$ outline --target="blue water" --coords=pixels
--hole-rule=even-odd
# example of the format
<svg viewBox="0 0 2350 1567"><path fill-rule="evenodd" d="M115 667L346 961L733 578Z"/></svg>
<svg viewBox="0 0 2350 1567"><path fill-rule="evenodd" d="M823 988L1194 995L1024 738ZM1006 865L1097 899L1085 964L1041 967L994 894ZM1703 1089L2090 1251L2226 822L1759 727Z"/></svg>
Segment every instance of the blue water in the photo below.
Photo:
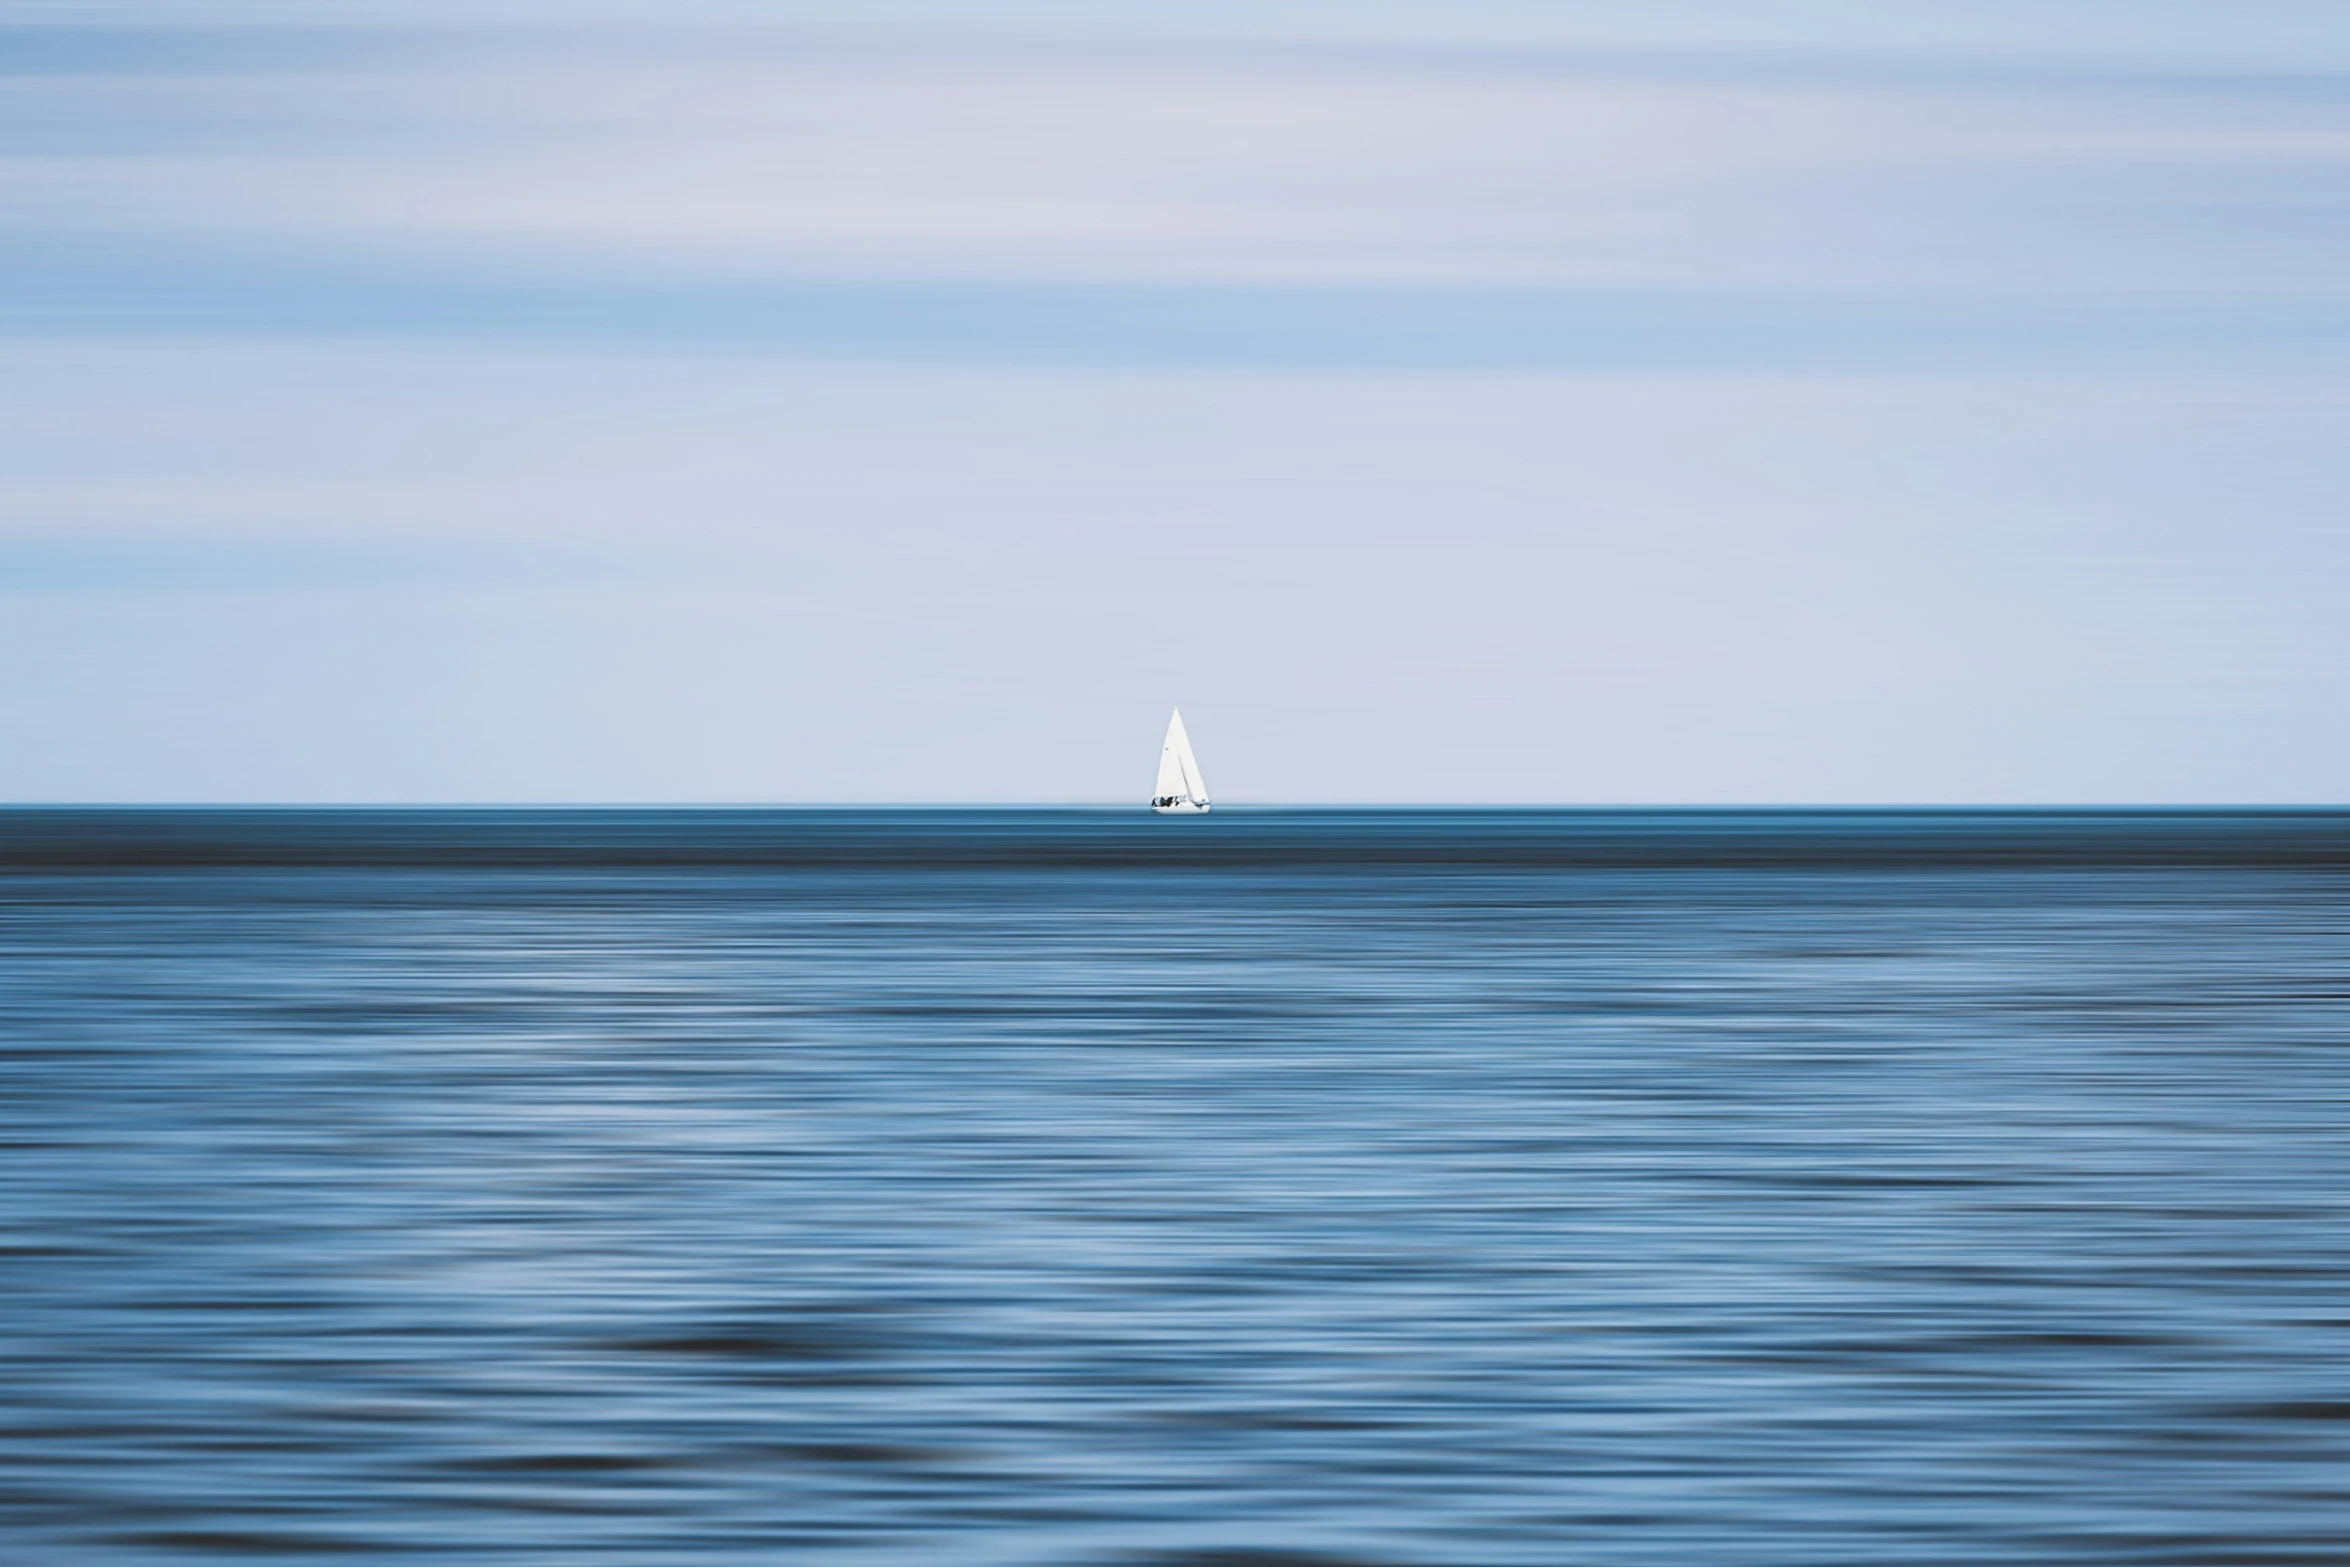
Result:
<svg viewBox="0 0 2350 1567"><path fill-rule="evenodd" d="M0 812L0 1557L13 1564L275 1561L1159 1567L2011 1563L2272 1566L2350 1562L2350 814L1258 812L1179 820L1128 812Z"/></svg>

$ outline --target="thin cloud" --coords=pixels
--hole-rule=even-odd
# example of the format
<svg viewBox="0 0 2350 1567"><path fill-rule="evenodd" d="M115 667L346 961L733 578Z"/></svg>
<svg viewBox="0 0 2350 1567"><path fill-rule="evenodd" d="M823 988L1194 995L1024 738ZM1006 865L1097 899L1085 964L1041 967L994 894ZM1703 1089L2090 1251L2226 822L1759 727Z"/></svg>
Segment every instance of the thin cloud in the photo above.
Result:
<svg viewBox="0 0 2350 1567"><path fill-rule="evenodd" d="M2279 109L2256 86L2147 82L2135 93L2077 94L2068 83L1989 71L1935 86L1850 66L1838 73L1662 71L1617 60L1269 49L1192 51L697 39L690 33L649 54L606 38L502 36L471 51L443 36L441 51L245 72L53 77L16 108L0 189L20 243L115 244L128 256L274 247L331 275L391 263L647 280L1527 287L2197 296L2339 293L2350 223L2330 200L2350 158L2350 93Z"/></svg>

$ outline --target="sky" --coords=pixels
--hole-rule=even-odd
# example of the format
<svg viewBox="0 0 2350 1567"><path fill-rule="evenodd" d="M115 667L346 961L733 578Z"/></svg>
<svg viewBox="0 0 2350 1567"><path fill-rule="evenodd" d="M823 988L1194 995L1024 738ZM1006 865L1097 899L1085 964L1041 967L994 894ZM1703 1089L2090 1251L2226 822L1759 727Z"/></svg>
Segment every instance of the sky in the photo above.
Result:
<svg viewBox="0 0 2350 1567"><path fill-rule="evenodd" d="M861 1L0 0L0 802L1128 802L1147 796L1167 711L1179 703L1219 801L1541 803L2332 803L2350 789L2350 15L2337 0L1989 0L1929 7L1842 0Z"/></svg>

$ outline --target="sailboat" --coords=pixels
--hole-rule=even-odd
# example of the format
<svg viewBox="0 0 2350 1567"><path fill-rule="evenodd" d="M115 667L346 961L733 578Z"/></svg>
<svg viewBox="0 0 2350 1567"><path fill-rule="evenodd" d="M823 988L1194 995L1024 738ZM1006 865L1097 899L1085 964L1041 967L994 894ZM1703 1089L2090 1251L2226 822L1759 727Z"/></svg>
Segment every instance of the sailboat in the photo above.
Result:
<svg viewBox="0 0 2350 1567"><path fill-rule="evenodd" d="M1160 814L1203 813L1210 809L1209 794L1200 773L1178 708L1172 715L1163 744L1151 808Z"/></svg>

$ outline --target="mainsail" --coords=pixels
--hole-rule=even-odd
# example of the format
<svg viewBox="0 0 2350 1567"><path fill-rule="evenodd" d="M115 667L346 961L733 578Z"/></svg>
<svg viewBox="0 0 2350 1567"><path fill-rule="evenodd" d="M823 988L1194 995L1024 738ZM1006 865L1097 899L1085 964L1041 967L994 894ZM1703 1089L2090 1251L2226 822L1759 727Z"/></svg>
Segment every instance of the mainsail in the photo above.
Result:
<svg viewBox="0 0 2350 1567"><path fill-rule="evenodd" d="M1152 802L1153 808L1160 811L1204 810L1208 808L1209 798L1178 709L1171 717L1162 748Z"/></svg>

